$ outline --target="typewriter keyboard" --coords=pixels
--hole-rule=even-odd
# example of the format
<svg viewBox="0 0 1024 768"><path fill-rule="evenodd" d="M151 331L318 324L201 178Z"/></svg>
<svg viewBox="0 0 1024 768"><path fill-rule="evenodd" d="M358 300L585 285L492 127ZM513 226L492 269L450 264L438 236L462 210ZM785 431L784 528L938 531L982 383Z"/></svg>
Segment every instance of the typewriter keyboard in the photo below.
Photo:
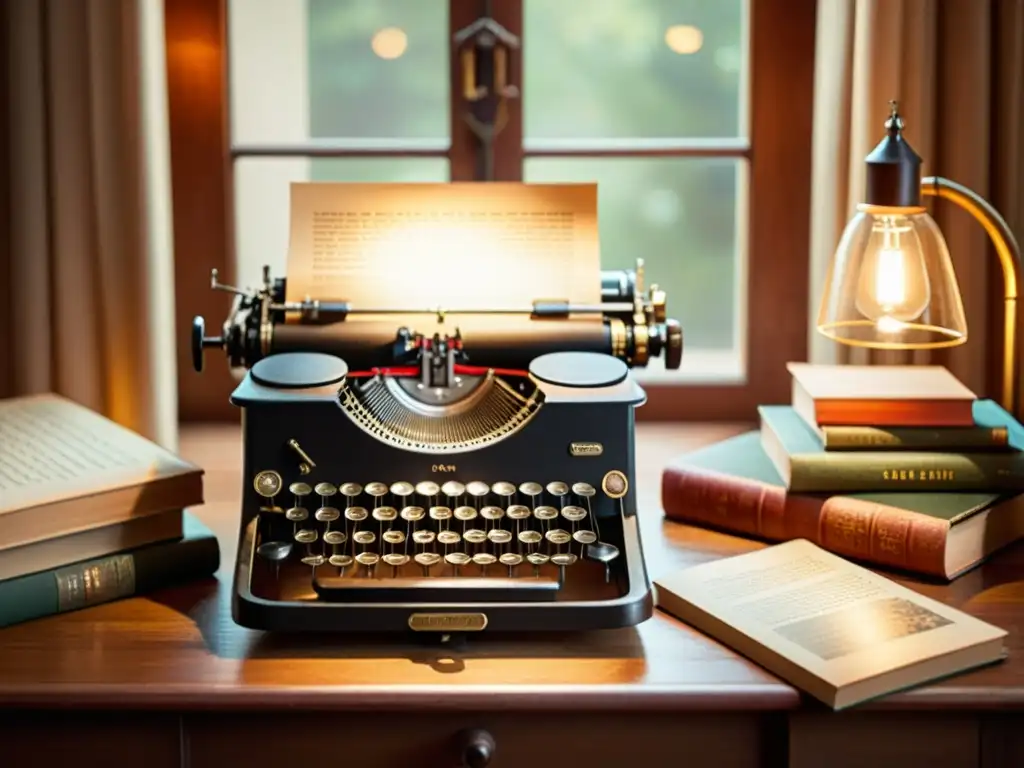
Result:
<svg viewBox="0 0 1024 768"><path fill-rule="evenodd" d="M550 600L566 579L571 567L583 560L603 565L606 582L619 549L602 538L600 524L593 512L593 500L598 491L590 483L553 481L546 483L424 482L316 483L296 482L285 488L276 472L260 472L253 483L266 502L261 508L259 556L273 562L299 560L311 570L320 597L350 600L459 599L459 595L472 595L473 599ZM622 473L608 473L603 491L614 496L628 486Z"/></svg>

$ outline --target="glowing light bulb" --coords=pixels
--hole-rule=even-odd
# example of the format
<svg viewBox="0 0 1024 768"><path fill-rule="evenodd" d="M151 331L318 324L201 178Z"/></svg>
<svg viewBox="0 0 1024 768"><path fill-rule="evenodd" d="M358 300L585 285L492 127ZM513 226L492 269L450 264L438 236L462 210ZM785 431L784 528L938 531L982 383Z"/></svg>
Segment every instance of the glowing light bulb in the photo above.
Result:
<svg viewBox="0 0 1024 768"><path fill-rule="evenodd" d="M875 218L870 237L865 247L855 302L857 309L883 331L895 331L918 318L928 306L931 298L931 290L922 245L916 232L906 217L901 215L882 215Z"/></svg>

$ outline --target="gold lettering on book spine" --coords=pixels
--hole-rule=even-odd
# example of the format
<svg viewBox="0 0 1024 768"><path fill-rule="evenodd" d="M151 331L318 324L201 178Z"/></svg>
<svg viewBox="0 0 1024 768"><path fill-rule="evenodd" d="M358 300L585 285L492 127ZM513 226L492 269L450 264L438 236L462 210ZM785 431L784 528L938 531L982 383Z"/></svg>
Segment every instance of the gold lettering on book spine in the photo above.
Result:
<svg viewBox="0 0 1024 768"><path fill-rule="evenodd" d="M902 482L950 482L955 481L955 472L951 469L924 469L920 470L908 469L887 469L882 471L882 477L883 481Z"/></svg>
<svg viewBox="0 0 1024 768"><path fill-rule="evenodd" d="M55 576L58 592L58 611L63 612L111 601L134 594L135 590L135 572L133 555L123 554L56 570Z"/></svg>

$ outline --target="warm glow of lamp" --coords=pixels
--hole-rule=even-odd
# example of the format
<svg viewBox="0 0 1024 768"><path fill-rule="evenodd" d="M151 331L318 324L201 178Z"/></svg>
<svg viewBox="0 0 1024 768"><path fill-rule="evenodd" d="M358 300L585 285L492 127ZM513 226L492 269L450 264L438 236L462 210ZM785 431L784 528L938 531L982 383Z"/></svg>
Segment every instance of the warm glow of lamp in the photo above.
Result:
<svg viewBox="0 0 1024 768"><path fill-rule="evenodd" d="M673 25L666 30L665 39L666 45L674 52L678 54L693 54L699 51L703 44L703 34L699 28L688 25Z"/></svg>
<svg viewBox="0 0 1024 768"><path fill-rule="evenodd" d="M396 59L403 55L407 48L408 40L406 33L402 29L395 27L388 27L377 31L371 41L371 48L376 55L383 59Z"/></svg>
<svg viewBox="0 0 1024 768"><path fill-rule="evenodd" d="M921 159L902 136L903 122L894 103L886 125L887 134L866 158L866 197L843 232L827 276L817 322L818 332L840 343L862 347L905 350L950 347L965 343L969 335L956 275L944 236L921 202L923 195L942 197L959 205L981 223L992 241L1003 268L1005 288L1003 406L1013 413L1016 390L1016 301L1019 287L1020 251L1007 224L988 203L967 188L940 177L920 178Z"/></svg>

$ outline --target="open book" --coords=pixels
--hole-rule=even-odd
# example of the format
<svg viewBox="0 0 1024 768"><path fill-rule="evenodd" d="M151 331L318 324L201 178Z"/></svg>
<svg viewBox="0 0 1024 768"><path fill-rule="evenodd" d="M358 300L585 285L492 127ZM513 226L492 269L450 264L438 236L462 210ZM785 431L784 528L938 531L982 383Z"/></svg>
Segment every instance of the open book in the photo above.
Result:
<svg viewBox="0 0 1024 768"><path fill-rule="evenodd" d="M678 571L654 582L656 606L735 650L836 710L1005 658L1005 631L916 593L801 539Z"/></svg>

